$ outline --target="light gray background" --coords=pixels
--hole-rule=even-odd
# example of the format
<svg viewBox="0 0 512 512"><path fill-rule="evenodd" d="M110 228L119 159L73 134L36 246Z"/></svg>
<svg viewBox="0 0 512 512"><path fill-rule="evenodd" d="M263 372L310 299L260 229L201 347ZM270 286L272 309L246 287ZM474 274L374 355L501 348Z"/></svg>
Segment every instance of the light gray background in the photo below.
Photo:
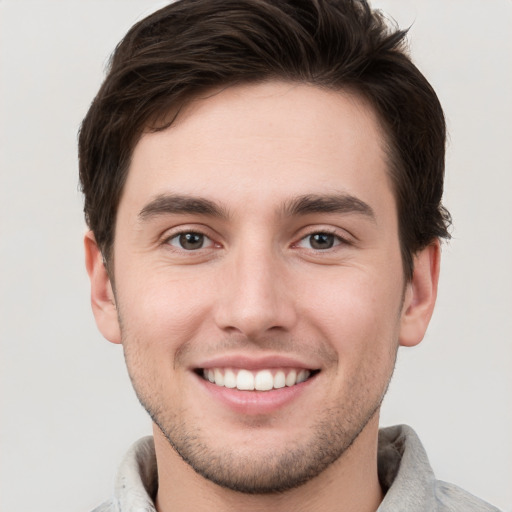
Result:
<svg viewBox="0 0 512 512"><path fill-rule="evenodd" d="M96 329L90 309L82 249L83 222L81 197L77 187L76 131L101 81L107 56L133 22L166 3L161 1L81 0L52 1L0 0L0 309L1 313L0 412L1 435L0 510L7 512L52 512L87 511L110 495L114 473L124 451L138 437L150 432L150 422L134 397L125 371L121 349L103 340ZM373 3L386 9L403 26L413 24L410 34L413 57L437 90L446 111L450 134L445 202L455 217L454 239L444 250L439 302L427 337L417 349L402 349L394 379L382 413L382 424L409 423L419 432L439 478L452 481L508 511L512 511L512 258L512 35L512 0L387 0Z"/></svg>

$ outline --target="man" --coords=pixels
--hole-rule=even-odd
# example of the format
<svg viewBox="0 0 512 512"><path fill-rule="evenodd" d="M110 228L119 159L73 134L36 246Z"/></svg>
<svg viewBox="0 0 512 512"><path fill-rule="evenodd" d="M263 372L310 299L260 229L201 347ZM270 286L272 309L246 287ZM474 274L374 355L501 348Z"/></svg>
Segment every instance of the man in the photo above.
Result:
<svg viewBox="0 0 512 512"><path fill-rule="evenodd" d="M405 54L402 31L393 30L364 1L181 0L164 8L134 26L117 48L106 79L83 122L80 135L80 173L89 228L84 242L94 312L100 332L111 342L122 343L129 373L137 395L153 420L154 436L136 443L119 469L115 497L97 511L159 510L315 510L366 511L497 510L456 487L435 480L421 444L410 427L396 427L378 432L379 409L393 371L398 345L413 346L422 340L435 304L440 258L440 239L448 237L449 213L442 207L445 131L442 109L432 88Z"/></svg>

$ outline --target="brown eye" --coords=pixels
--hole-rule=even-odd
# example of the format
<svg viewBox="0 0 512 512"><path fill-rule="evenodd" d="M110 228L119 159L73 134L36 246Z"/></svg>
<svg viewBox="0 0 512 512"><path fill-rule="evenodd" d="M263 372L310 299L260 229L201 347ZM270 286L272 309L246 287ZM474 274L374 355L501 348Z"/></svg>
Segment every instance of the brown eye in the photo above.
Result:
<svg viewBox="0 0 512 512"><path fill-rule="evenodd" d="M317 232L306 236L302 239L300 241L296 246L317 251L327 250L339 245L344 242L341 238L335 234L326 232Z"/></svg>
<svg viewBox="0 0 512 512"><path fill-rule="evenodd" d="M200 249L204 247L206 240L210 240L206 236L200 233L194 232L187 232L176 235L169 240L169 244L180 249L191 251Z"/></svg>
<svg viewBox="0 0 512 512"><path fill-rule="evenodd" d="M309 236L309 244L313 249L320 250L330 249L335 245L336 239L335 235L327 233L316 233Z"/></svg>

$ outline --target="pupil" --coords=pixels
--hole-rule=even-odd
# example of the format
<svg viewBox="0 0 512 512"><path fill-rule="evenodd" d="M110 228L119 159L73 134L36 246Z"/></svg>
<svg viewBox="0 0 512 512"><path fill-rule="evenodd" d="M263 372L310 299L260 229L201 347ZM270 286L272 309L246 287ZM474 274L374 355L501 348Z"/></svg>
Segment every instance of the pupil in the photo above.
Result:
<svg viewBox="0 0 512 512"><path fill-rule="evenodd" d="M310 239L311 247L315 249L328 249L333 247L334 243L334 235L326 233L316 233L318 234L311 235Z"/></svg>
<svg viewBox="0 0 512 512"><path fill-rule="evenodd" d="M179 240L181 246L185 249L191 250L194 249L198 249L202 247L204 240L204 235L197 233L186 233L180 235Z"/></svg>

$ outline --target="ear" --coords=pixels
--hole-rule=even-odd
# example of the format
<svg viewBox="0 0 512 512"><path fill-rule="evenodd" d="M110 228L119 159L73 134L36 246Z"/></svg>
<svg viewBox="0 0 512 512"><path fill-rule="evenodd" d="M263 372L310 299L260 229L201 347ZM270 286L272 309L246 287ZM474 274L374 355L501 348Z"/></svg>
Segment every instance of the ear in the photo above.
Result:
<svg viewBox="0 0 512 512"><path fill-rule="evenodd" d="M440 245L438 239L415 255L413 261L414 265L413 276L406 286L401 322L399 341L401 346L415 346L422 341L431 318L436 300L440 266Z"/></svg>
<svg viewBox="0 0 512 512"><path fill-rule="evenodd" d="M97 245L93 232L88 230L84 238L85 257L86 267L90 279L91 287L91 303L97 326L104 337L112 343L121 343L121 338L120 329L115 299L111 283L104 262L102 254Z"/></svg>

